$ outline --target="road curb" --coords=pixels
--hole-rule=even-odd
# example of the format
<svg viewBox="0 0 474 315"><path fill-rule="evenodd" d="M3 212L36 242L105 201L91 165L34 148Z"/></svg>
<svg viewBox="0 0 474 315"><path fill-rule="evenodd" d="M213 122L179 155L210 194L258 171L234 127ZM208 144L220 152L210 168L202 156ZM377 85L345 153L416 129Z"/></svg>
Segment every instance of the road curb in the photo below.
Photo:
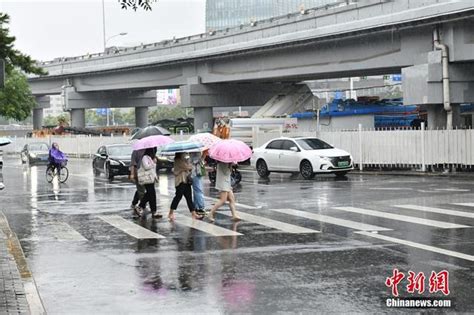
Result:
<svg viewBox="0 0 474 315"><path fill-rule="evenodd" d="M410 171L365 171L353 170L347 174L358 175L385 176L408 176L430 177L453 178L461 178L474 179L474 172L467 173L459 172L446 173L432 172ZM250 167L239 167L239 171L244 172L251 172L255 174L256 170ZM280 174L285 174L284 172Z"/></svg>
<svg viewBox="0 0 474 315"><path fill-rule="evenodd" d="M0 211L0 231L2 231L6 237L7 248L9 252L13 257L16 263L24 289L31 315L42 315L47 313L45 309L37 288L36 283L28 266L23 250L15 233L11 230L6 217L3 212Z"/></svg>

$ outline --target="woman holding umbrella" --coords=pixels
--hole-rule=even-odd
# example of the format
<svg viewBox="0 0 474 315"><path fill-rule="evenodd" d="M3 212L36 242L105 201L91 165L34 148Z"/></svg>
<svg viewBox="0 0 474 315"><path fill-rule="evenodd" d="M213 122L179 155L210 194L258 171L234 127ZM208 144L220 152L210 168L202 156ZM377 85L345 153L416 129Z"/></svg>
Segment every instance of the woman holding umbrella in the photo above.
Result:
<svg viewBox="0 0 474 315"><path fill-rule="evenodd" d="M210 157L218 161L216 173L216 189L220 191L219 199L215 205L211 209L209 216L211 222L215 222L215 213L219 207L221 207L228 200L234 222L235 221L239 221L240 219L236 211L235 204L235 197L232 190L231 181L232 164L246 160L251 157L252 153L251 149L242 141L231 139L220 141L210 148L209 153Z"/></svg>
<svg viewBox="0 0 474 315"><path fill-rule="evenodd" d="M174 220L175 218L174 212L177 208L179 203L184 195L187 203L188 208L191 213L193 219L202 219L202 216L198 215L195 210L192 198L192 181L191 172L193 167L191 163L187 161L183 152L178 152L180 153L175 153L174 168L175 182L176 192L171 204L170 209L168 216L169 220Z"/></svg>
<svg viewBox="0 0 474 315"><path fill-rule="evenodd" d="M237 221L241 220L237 214L235 204L235 196L234 196L231 184L231 179L232 163L224 163L218 161L217 165L216 176L216 183L215 187L219 192L219 199L215 205L211 209L209 216L210 221L213 222L215 221L215 211L223 205L228 201L229 205L232 215L232 220Z"/></svg>

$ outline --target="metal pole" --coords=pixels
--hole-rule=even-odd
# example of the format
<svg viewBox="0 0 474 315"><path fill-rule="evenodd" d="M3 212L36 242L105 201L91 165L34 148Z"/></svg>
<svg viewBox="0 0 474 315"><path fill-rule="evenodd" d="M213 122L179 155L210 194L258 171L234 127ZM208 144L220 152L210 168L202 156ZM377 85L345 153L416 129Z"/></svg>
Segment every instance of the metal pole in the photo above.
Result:
<svg viewBox="0 0 474 315"><path fill-rule="evenodd" d="M425 123L423 122L421 122L421 148L422 168L422 172L424 172L426 171L425 158Z"/></svg>
<svg viewBox="0 0 474 315"><path fill-rule="evenodd" d="M362 172L363 168L363 160L362 143L362 124L360 124L358 125L359 141L359 159L360 159L359 164L359 168Z"/></svg>
<svg viewBox="0 0 474 315"><path fill-rule="evenodd" d="M105 12L105 7L104 0L102 0L103 22L103 49L105 53L106 45L106 33Z"/></svg>

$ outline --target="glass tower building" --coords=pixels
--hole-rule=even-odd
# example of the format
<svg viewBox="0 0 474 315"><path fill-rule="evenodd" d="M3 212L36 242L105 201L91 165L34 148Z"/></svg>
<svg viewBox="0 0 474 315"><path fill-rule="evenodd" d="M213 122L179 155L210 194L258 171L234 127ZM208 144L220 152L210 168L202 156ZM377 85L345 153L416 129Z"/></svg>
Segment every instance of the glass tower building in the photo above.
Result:
<svg viewBox="0 0 474 315"><path fill-rule="evenodd" d="M308 9L336 2L338 0L206 0L206 30L216 30L238 26L242 24L247 24L251 22L300 11L301 8Z"/></svg>

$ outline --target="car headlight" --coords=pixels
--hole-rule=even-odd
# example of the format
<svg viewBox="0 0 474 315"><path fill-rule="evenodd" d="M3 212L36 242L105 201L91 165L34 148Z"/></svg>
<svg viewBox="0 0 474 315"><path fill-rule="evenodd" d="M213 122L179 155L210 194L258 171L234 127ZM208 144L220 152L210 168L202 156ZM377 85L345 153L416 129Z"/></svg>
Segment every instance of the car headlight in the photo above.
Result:
<svg viewBox="0 0 474 315"><path fill-rule="evenodd" d="M325 156L319 156L320 159L327 162L331 162L330 158Z"/></svg>
<svg viewBox="0 0 474 315"><path fill-rule="evenodd" d="M35 153L30 153L30 157L32 158L36 158L37 157Z"/></svg>
<svg viewBox="0 0 474 315"><path fill-rule="evenodd" d="M111 160L109 161L110 165L116 165L114 166L120 165L120 162L113 160Z"/></svg>

